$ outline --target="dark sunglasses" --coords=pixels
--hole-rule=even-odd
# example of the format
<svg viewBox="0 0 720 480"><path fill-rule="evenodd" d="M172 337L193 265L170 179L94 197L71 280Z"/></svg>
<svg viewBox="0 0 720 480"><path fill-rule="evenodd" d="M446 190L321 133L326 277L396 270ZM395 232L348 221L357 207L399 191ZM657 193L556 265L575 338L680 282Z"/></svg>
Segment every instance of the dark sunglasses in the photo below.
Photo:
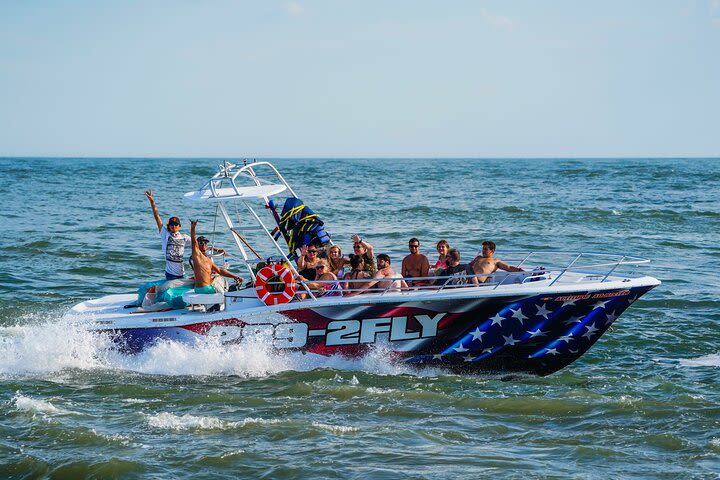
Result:
<svg viewBox="0 0 720 480"><path fill-rule="evenodd" d="M175 222L173 221L168 223L168 226L179 226L182 225L178 222Z"/></svg>
<svg viewBox="0 0 720 480"><path fill-rule="evenodd" d="M420 245L418 244L409 244L409 248L419 248Z"/></svg>
<svg viewBox="0 0 720 480"><path fill-rule="evenodd" d="M319 265L315 267L316 271L318 269L324 269L326 268L325 265Z"/></svg>
<svg viewBox="0 0 720 480"><path fill-rule="evenodd" d="M317 253L317 250L309 250L306 252L311 253Z"/></svg>

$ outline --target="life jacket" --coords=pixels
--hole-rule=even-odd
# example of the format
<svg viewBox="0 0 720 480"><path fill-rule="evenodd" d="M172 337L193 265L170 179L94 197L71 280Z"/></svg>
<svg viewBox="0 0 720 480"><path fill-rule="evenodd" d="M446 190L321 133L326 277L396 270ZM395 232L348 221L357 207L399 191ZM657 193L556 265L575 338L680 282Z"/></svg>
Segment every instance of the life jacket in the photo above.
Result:
<svg viewBox="0 0 720 480"><path fill-rule="evenodd" d="M276 241L282 233L288 245L290 255L287 257L293 261L297 256L296 250L302 246L312 244L317 246L321 246L330 242L330 238L324 227L324 224L317 215L298 198L294 197L290 197L285 202L278 223L279 230L275 235Z"/></svg>

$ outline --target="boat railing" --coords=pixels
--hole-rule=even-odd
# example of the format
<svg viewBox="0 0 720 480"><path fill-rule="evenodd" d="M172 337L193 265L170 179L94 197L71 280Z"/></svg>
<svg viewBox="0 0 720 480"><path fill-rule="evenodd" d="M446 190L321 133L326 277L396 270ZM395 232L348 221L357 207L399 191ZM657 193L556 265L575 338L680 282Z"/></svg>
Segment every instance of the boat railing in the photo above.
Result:
<svg viewBox="0 0 720 480"><path fill-rule="evenodd" d="M299 296L307 295L311 290L314 294L312 298L333 295L347 295L370 294L407 293L423 291L438 294L445 291L463 288L473 288L480 287L494 290L500 287L515 284L526 284L538 281L549 281L549 287L555 284L569 272L583 273L583 277L575 283L598 282L602 283L609 281L610 277L619 267L626 266L636 267L651 260L633 256L593 252L539 251L505 250L503 254L521 254L524 258L515 265L521 267L530 263L544 263L544 265L518 272L497 271L493 273L438 275L419 277L399 277L354 279L316 280L301 282L302 288L295 294ZM568 262L564 265L547 262L529 262L538 259L548 260L548 256L569 256ZM335 287L341 284L341 290L326 287ZM607 261L592 261L593 258ZM635 275L628 272L625 276Z"/></svg>

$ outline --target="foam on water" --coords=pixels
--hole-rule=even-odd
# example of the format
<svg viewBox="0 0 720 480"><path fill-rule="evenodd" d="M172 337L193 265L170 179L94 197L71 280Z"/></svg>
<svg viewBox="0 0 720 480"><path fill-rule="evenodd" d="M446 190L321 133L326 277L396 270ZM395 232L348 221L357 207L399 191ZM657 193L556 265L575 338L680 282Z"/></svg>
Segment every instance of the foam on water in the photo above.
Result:
<svg viewBox="0 0 720 480"><path fill-rule="evenodd" d="M57 407L50 402L45 400L29 397L24 395L17 391L11 402L17 411L22 411L32 413L38 413L46 415L64 415L73 414L74 412Z"/></svg>
<svg viewBox="0 0 720 480"><path fill-rule="evenodd" d="M246 377L265 377L285 371L307 371L320 368L369 372L384 375L407 374L425 376L438 374L440 370L432 369L419 370L411 366L389 362L386 350L382 346L372 350L363 358L351 359L339 356L327 357L299 352L278 352L260 339L246 341L239 345L222 345L219 338L204 337L191 344L168 341L160 342L135 355L127 355L117 351L109 336L86 331L80 322L65 318L40 322L33 322L0 328L0 376L9 377L16 376L53 377L59 372L67 370L95 371L116 370L158 375L234 375Z"/></svg>
<svg viewBox="0 0 720 480"><path fill-rule="evenodd" d="M682 359L679 360L680 365L688 367L706 367L704 366L716 367L720 366L720 354L710 354L703 356L694 358Z"/></svg>
<svg viewBox="0 0 720 480"><path fill-rule="evenodd" d="M266 419L249 417L241 421L236 422L223 420L216 417L206 416L196 416L187 414L183 415L177 415L167 412L163 412L146 416L147 422L151 427L162 429L166 429L178 431L185 430L224 430L241 428L249 424L274 424L281 422L277 419Z"/></svg>

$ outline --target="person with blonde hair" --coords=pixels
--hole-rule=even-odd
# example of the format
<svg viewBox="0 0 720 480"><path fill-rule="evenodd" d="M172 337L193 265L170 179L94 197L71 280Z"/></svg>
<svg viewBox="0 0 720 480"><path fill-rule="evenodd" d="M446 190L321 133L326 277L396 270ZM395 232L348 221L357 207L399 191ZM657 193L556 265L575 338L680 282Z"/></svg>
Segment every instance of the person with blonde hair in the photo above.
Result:
<svg viewBox="0 0 720 480"><path fill-rule="evenodd" d="M333 245L328 248L327 253L327 259L329 266L331 272L337 276L337 278L342 278L345 273L345 266L350 263L349 259L343 256L341 248L337 245Z"/></svg>
<svg viewBox="0 0 720 480"><path fill-rule="evenodd" d="M315 264L315 281L309 281L301 275L297 279L303 281L311 290L319 292L315 297L332 296L338 296L342 295L342 289L337 277L330 269L330 265L327 259L319 259Z"/></svg>

